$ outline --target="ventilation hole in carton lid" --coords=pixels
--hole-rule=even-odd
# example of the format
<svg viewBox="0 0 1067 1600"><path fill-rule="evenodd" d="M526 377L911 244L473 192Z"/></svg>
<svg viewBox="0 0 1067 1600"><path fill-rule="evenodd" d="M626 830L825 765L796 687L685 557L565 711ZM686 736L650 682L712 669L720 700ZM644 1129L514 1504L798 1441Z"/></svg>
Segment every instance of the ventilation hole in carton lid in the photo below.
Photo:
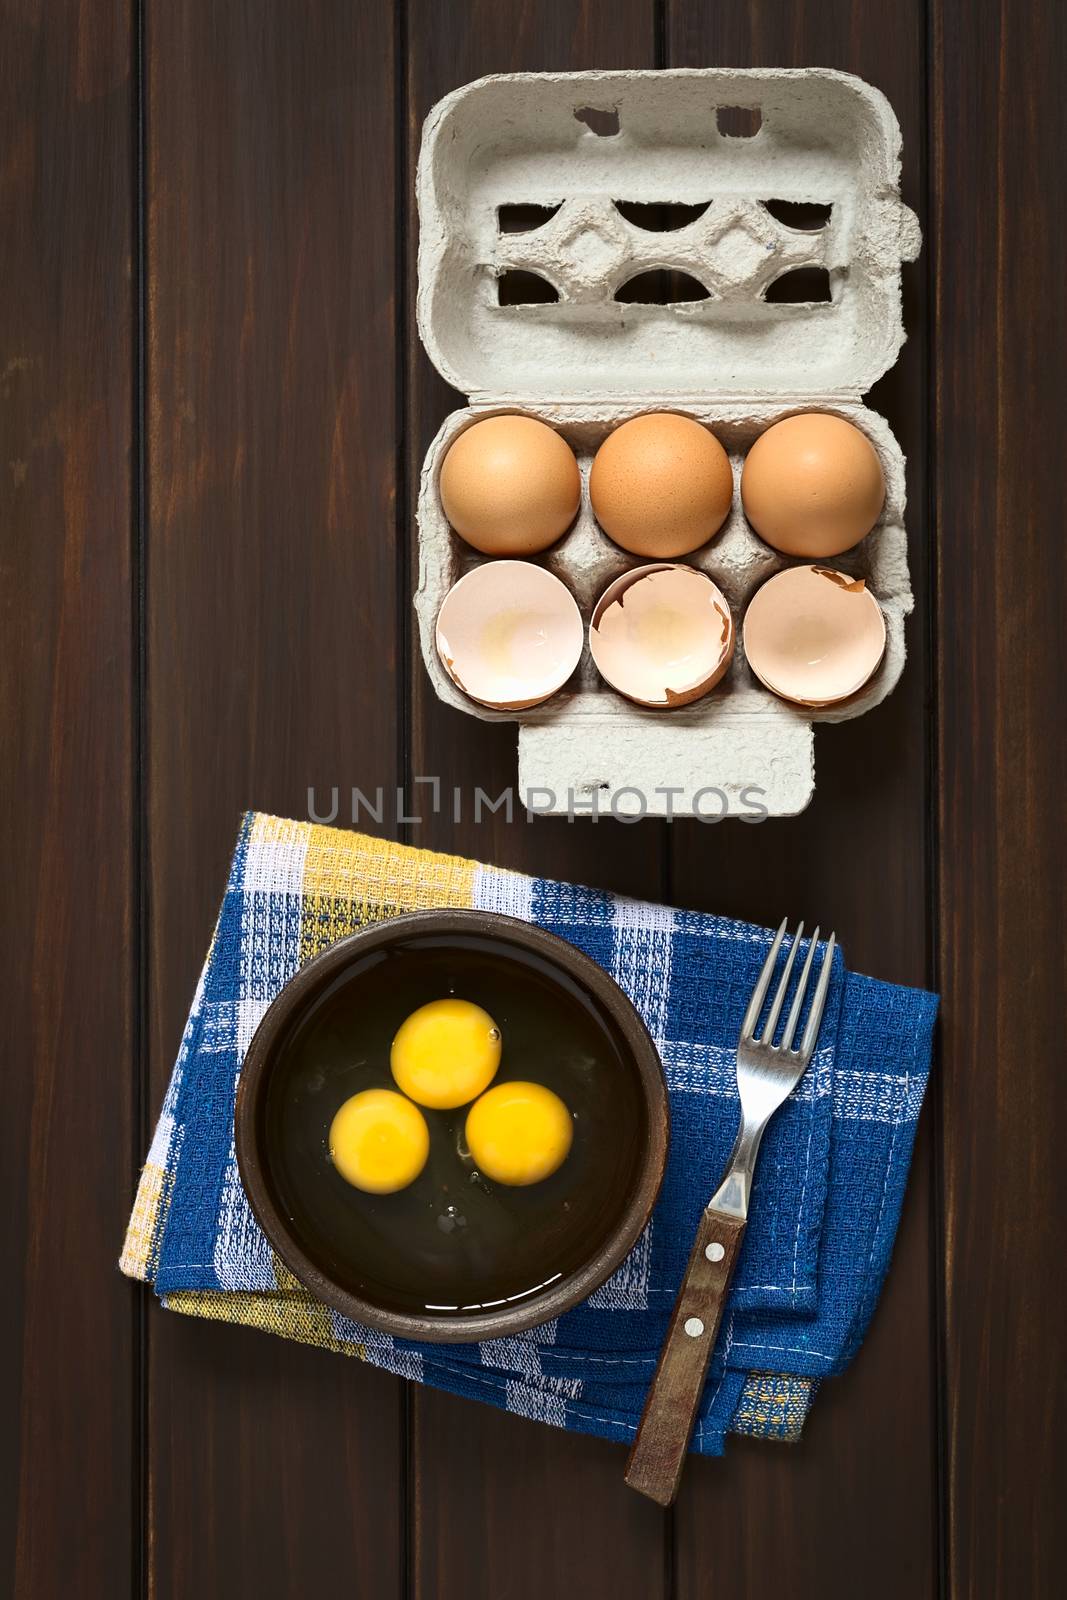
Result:
<svg viewBox="0 0 1067 1600"><path fill-rule="evenodd" d="M498 226L500 234L515 234L531 232L545 225L559 211L562 201L552 205L544 205L532 203L503 204L497 207Z"/></svg>
<svg viewBox="0 0 1067 1600"><path fill-rule="evenodd" d="M522 270L512 269L499 274L497 281L498 304L502 306L512 306L534 304L550 304L559 302L559 293L551 283L534 273Z"/></svg>
<svg viewBox="0 0 1067 1600"><path fill-rule="evenodd" d="M731 138L752 138L759 132L762 125L762 113L758 106L721 106L716 108L716 126L720 135Z"/></svg>
<svg viewBox="0 0 1067 1600"><path fill-rule="evenodd" d="M833 208L832 203L822 203L770 199L760 202L764 209L776 220L790 229L809 232L820 230L830 222Z"/></svg>
<svg viewBox="0 0 1067 1600"><path fill-rule="evenodd" d="M668 305L709 299L709 292L705 286L689 274L678 270L661 268L644 272L630 279L616 290L614 297L616 302L628 304Z"/></svg>
<svg viewBox="0 0 1067 1600"><path fill-rule="evenodd" d="M703 215L709 209L710 201L694 204L672 203L647 203L616 200L614 204L617 211L628 222L644 231L659 232L676 231L689 225Z"/></svg>
<svg viewBox="0 0 1067 1600"><path fill-rule="evenodd" d="M614 107L606 108L587 107L577 107L574 112L575 119L582 123L594 134L600 137L612 137L618 135L620 127L618 109Z"/></svg>
<svg viewBox="0 0 1067 1600"><path fill-rule="evenodd" d="M785 273L770 284L762 297L768 304L811 304L832 302L832 297L829 273L826 268L810 266L797 268Z"/></svg>

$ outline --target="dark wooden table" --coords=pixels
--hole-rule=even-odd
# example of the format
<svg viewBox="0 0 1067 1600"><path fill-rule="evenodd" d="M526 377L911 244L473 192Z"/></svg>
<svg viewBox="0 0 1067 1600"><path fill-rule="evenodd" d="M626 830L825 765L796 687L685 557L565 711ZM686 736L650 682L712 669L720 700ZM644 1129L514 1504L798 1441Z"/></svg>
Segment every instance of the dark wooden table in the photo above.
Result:
<svg viewBox="0 0 1067 1600"><path fill-rule="evenodd" d="M203 0L11 0L0 24L0 342L4 1063L0 1145L5 1279L0 1591L27 1598L226 1600L347 1593L375 1600L769 1597L1051 1597L1064 1495L1063 1266L1067 1086L1064 1077L1064 418L1067 9L1055 1L613 0L613 4ZM428 772L495 792L513 779L514 733L443 709L430 692L412 638L412 498L425 445L457 398L434 373L414 336L413 166L422 116L442 93L491 69L823 64L859 72L889 94L905 133L904 195L924 223L924 256L904 273L909 344L870 402L889 418L908 455L911 567L918 594L905 677L883 709L817 737L818 794L804 817L761 827L428 821L390 826L413 841L762 920L815 904L843 932L854 967L943 991L942 1037L892 1270L868 1339L849 1374L825 1386L800 1447L733 1441L725 1461L693 1460L672 1515L624 1490L620 1449L496 1413L264 1335L169 1317L114 1270L133 1187L180 1034L243 807L304 815L309 785L397 785Z"/></svg>

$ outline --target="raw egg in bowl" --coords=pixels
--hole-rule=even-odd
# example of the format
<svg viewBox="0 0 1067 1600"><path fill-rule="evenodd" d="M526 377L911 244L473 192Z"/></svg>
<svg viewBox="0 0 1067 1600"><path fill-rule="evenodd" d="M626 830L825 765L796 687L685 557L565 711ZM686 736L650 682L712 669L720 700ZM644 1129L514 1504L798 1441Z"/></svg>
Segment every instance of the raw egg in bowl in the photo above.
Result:
<svg viewBox="0 0 1067 1600"><path fill-rule="evenodd" d="M554 934L504 915L469 910L416 912L376 924L331 947L302 968L270 1006L249 1047L238 1088L234 1135L241 1178L256 1217L278 1257L316 1297L354 1320L401 1337L443 1342L491 1339L545 1322L585 1299L619 1266L646 1224L662 1180L668 1143L668 1105L663 1073L654 1044L628 998L596 963Z"/></svg>

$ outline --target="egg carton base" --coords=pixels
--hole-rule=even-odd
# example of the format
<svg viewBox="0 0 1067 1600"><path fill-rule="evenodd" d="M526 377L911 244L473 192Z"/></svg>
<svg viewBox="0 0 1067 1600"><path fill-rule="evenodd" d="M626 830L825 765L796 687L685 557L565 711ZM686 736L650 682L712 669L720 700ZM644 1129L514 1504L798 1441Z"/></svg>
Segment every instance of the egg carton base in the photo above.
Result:
<svg viewBox="0 0 1067 1600"><path fill-rule="evenodd" d="M632 789L647 797L644 810L626 793L613 807L617 815L692 815L714 810L714 796L694 805L693 796L710 784L730 797L728 816L748 815L752 808L740 797L747 787L763 789L760 801L769 816L794 816L807 806L814 792L812 723L844 721L875 707L894 687L905 661L904 622L913 605L904 525L905 467L902 451L883 418L858 402L828 404L823 396L799 402L715 399L667 406L709 426L728 451L735 482L731 512L718 536L683 560L712 577L728 598L739 634L734 660L723 681L703 699L681 710L640 710L601 680L586 648L570 688L528 711L494 711L473 703L449 678L436 652L435 617L452 584L485 559L452 533L440 501L440 465L457 434L487 415L516 410L555 426L575 451L582 479L582 505L573 527L558 544L535 560L559 577L574 594L587 625L597 598L612 580L642 561L615 546L596 522L588 499L588 476L597 447L616 425L650 409L647 399L628 398L612 404L514 403L453 412L443 423L424 463L418 509L420 570L415 602L423 661L438 698L480 720L518 722L520 793L534 788L554 797L551 808L543 796L537 807L549 814L583 814L596 796L599 811L611 811L611 793ZM745 454L759 434L786 416L814 408L840 415L865 432L878 453L886 481L886 502L875 530L832 565L871 584L887 622L887 647L881 666L863 690L837 707L799 709L779 700L756 681L744 657L742 625L745 606L762 581L797 562L769 548L749 528L740 505L739 483ZM682 789L680 796L655 795L656 787Z"/></svg>
<svg viewBox="0 0 1067 1600"><path fill-rule="evenodd" d="M699 739L680 739L668 713L641 714L634 707L632 724L621 728L617 717L575 717L562 725L526 724L519 728L518 751L519 792L524 804L539 815L610 816L626 821L646 817L697 817L708 824L732 817L753 822L798 814L809 804L814 792L813 731L811 725L783 705L780 713L759 711L749 717L735 715L701 727Z"/></svg>

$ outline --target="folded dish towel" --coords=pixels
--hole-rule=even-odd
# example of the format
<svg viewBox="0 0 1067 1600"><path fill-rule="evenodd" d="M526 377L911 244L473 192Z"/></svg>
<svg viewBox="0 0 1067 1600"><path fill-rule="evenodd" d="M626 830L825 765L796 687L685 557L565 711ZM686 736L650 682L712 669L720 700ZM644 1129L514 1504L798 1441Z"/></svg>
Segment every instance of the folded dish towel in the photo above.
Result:
<svg viewBox="0 0 1067 1600"><path fill-rule="evenodd" d="M520 874L324 827L251 814L243 822L218 923L142 1177L121 1260L124 1273L152 1284L165 1307L189 1314L247 1324L361 1358L395 1373L556 1425L631 1441L700 1211L715 1187L736 1131L738 1112L734 1051L741 1018L772 935L760 928ZM623 1266L584 1305L524 1335L472 1345L426 1345L395 1339L353 1323L313 1299L277 1260L250 1212L238 1175L233 1142L234 1093L244 1054L266 1008L302 963L363 925L403 911L454 906L492 909L538 923L583 949L613 975L643 1015L664 1062L671 1100L672 1136L667 1176L651 1222ZM929 1066L936 997L851 974L837 955L818 1054L763 1141L745 1244L710 1371L693 1448L718 1455L727 1431L783 1439L797 1438L820 1379L843 1370L861 1342L888 1266Z"/></svg>

